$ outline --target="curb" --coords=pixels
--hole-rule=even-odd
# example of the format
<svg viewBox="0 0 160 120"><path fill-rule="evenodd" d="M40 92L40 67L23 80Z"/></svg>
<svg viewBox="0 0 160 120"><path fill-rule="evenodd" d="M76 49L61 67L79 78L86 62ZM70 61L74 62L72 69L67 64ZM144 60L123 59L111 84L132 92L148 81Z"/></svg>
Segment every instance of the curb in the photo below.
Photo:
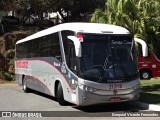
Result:
<svg viewBox="0 0 160 120"><path fill-rule="evenodd" d="M141 102L137 102L137 106L147 109L153 111L160 111L160 106L152 104L143 103Z"/></svg>

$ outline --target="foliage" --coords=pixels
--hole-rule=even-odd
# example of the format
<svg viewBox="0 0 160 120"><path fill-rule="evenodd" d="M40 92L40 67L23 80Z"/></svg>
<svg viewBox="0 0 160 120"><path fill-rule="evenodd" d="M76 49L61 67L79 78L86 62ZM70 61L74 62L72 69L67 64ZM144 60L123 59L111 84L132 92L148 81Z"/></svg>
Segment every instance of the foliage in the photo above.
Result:
<svg viewBox="0 0 160 120"><path fill-rule="evenodd" d="M14 59L15 51L12 49L11 49L7 50L7 52L5 54L5 58L8 59Z"/></svg>
<svg viewBox="0 0 160 120"><path fill-rule="evenodd" d="M103 23L113 24L125 27L126 28L136 37L138 37L144 40L149 44L150 44L152 48L153 48L155 52L159 46L160 34L160 26L159 28L160 22L160 1L158 0L151 1L145 0L138 0L140 1L134 0L107 0L106 4L105 5L105 10L101 9L96 9L91 19L92 22Z"/></svg>
<svg viewBox="0 0 160 120"><path fill-rule="evenodd" d="M14 59L11 59L8 64L9 65L13 65L14 67L15 63Z"/></svg>
<svg viewBox="0 0 160 120"><path fill-rule="evenodd" d="M0 11L0 17L5 15L5 12L4 11Z"/></svg>
<svg viewBox="0 0 160 120"><path fill-rule="evenodd" d="M9 81L15 81L15 77L12 73L3 71L0 71L0 79L6 80Z"/></svg>
<svg viewBox="0 0 160 120"><path fill-rule="evenodd" d="M1 8L7 11L8 9L8 11L12 9L13 10L17 10L20 15L21 13L21 16L33 14L36 15L38 15L41 20L43 19L42 13L45 12L56 12L58 11L61 15L63 19L63 22L74 21L79 21L83 19L93 12L96 9L94 8L101 7L105 2L105 0L14 0L14 3L13 0L2 0L1 3L0 8ZM3 7L6 6L7 6L7 8Z"/></svg>
<svg viewBox="0 0 160 120"><path fill-rule="evenodd" d="M102 6L105 2L105 0L58 0L60 1L54 0L48 0L51 6L49 7L54 11L59 11L59 12L63 18L64 20L64 22L73 21L81 21L83 17L84 18L86 17L90 14L95 10L95 8L99 7L103 7ZM68 14L66 15L63 14L64 11Z"/></svg>
<svg viewBox="0 0 160 120"><path fill-rule="evenodd" d="M18 0L14 1L16 0L1 0L0 3L0 10L8 11L13 10L17 7L16 6Z"/></svg>
<svg viewBox="0 0 160 120"><path fill-rule="evenodd" d="M12 73L8 72L4 72L4 77L5 75L6 80L13 81L15 81L15 77Z"/></svg>
<svg viewBox="0 0 160 120"><path fill-rule="evenodd" d="M0 79L4 78L3 77L3 73L5 72L1 71L0 72Z"/></svg>
<svg viewBox="0 0 160 120"><path fill-rule="evenodd" d="M28 28L27 31L16 31L8 33L1 37L2 41L4 41L5 44L0 44L1 45L0 48L4 48L5 46L5 51L4 53L0 53L5 57L5 61L4 64L1 64L1 68L3 68L3 71L0 72L0 78L6 80L11 80L9 81L15 80L14 73L14 63L15 45L16 41L22 39L28 35L30 33L31 35L31 31L29 32L28 33Z"/></svg>

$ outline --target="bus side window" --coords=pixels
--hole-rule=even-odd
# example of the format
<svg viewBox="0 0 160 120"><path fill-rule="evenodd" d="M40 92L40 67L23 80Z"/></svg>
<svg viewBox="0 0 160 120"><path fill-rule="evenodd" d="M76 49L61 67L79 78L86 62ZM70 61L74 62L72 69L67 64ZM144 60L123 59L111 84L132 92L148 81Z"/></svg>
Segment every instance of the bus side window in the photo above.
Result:
<svg viewBox="0 0 160 120"><path fill-rule="evenodd" d="M74 36L75 33L72 31L64 30L66 31L63 31L61 32L62 36L62 38L64 50L65 57L66 63L69 69L76 74L77 74L77 65L75 51L74 45L72 41L67 38L69 36Z"/></svg>
<svg viewBox="0 0 160 120"><path fill-rule="evenodd" d="M50 43L49 46L49 56L52 56L56 58L60 61L62 60L61 56L60 45L59 37L58 33L53 33L55 34L51 34L49 37L50 41L48 42Z"/></svg>

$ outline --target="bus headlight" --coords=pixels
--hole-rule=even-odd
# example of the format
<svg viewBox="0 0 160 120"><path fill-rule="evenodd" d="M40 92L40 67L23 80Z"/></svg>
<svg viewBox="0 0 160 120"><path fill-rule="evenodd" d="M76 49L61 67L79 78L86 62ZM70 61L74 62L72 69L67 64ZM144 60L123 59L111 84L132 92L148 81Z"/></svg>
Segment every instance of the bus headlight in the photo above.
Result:
<svg viewBox="0 0 160 120"><path fill-rule="evenodd" d="M138 84L134 86L133 85L132 90L136 90L139 89L140 85L139 87L139 84Z"/></svg>
<svg viewBox="0 0 160 120"><path fill-rule="evenodd" d="M92 92L94 92L98 90L99 89L94 88L84 85L79 85L79 88L85 91Z"/></svg>

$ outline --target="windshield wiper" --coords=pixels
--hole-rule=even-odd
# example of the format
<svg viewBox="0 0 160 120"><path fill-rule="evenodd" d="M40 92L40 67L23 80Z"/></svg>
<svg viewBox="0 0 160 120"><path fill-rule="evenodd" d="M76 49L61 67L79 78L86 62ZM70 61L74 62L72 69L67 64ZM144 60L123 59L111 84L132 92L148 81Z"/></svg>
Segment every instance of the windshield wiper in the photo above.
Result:
<svg viewBox="0 0 160 120"><path fill-rule="evenodd" d="M132 38L131 50L130 48L130 54L133 62L133 58L132 51L134 42Z"/></svg>

